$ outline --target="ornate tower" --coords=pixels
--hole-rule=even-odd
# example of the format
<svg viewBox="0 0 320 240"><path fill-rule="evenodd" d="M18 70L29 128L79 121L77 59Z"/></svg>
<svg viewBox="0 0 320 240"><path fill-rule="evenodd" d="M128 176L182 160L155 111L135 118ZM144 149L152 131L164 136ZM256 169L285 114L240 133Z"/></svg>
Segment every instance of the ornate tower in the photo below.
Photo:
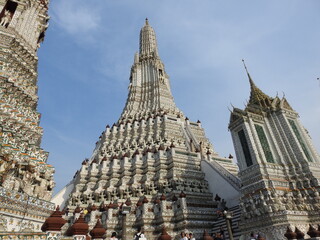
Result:
<svg viewBox="0 0 320 240"><path fill-rule="evenodd" d="M140 52L136 53L130 75L129 93L126 104L119 120L111 127L107 126L97 143L91 159L83 162L73 181L54 198L55 202L76 213L75 219L80 208L89 208L90 214L85 215L91 228L95 225L97 215L101 215L102 223L107 227L107 235L114 231L118 232L123 238L135 236L136 227L143 226L148 239L157 239L164 225L171 236L179 235L181 231L191 231L199 238L204 229L211 229L213 224L215 203L209 190L205 175L201 170L201 161L205 159L215 159L228 174L237 173L237 168L233 165L231 160L219 157L206 137L200 122L191 122L176 106L170 90L169 77L159 56L155 33L147 19L140 33ZM74 222L74 217L70 217L70 222ZM69 195L68 199L63 198Z"/></svg>
<svg viewBox="0 0 320 240"><path fill-rule="evenodd" d="M37 93L37 50L44 38L45 32L48 26L48 0L0 0L0 199L0 231L21 232L29 232L40 231L41 224L53 209L53 204L49 202L54 184L52 177L54 170L47 162L48 153L40 147L43 130L39 125L40 115L37 111L38 98Z"/></svg>
<svg viewBox="0 0 320 240"><path fill-rule="evenodd" d="M176 106L170 90L169 76L166 74L164 66L158 54L156 38L153 28L149 24L147 19L145 25L141 30L140 35L140 52L135 54L134 63L131 69L129 90L129 94L126 105L119 121L127 121L131 119L139 119L143 117L147 118L152 114L159 114L166 112L176 117L178 115L183 117L182 113Z"/></svg>
<svg viewBox="0 0 320 240"><path fill-rule="evenodd" d="M320 209L319 187L320 173L320 158L313 146L309 135L298 119L298 115L292 108L284 97L280 99L277 95L274 99L268 96L257 87L247 71L251 89L250 99L244 111L235 107L231 114L229 128L231 132L240 170L239 176L242 182L241 197L242 219L239 224L244 234L254 231L264 232L268 239L284 239L283 235L287 226L292 225L304 230L307 228L308 223L313 223L320 220L318 213Z"/></svg>

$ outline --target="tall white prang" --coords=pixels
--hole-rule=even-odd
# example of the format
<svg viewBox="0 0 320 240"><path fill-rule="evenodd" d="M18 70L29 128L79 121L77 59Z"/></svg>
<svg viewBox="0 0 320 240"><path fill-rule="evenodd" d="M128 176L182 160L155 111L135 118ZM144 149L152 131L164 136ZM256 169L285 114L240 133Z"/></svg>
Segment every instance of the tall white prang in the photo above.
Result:
<svg viewBox="0 0 320 240"><path fill-rule="evenodd" d="M88 212L83 218L89 223L89 230L95 226L98 217L107 231L107 236L116 231L124 239L132 239L138 227L143 227L145 236L149 239L157 239L164 227L171 236L179 236L181 232L191 232L200 239L205 229L212 229L217 215L216 210L219 205L225 205L225 201L214 201L213 194L227 195L234 194L239 195L239 180L237 176L237 166L232 163L232 158L220 158L208 140L202 127L200 121L194 122L189 120L177 107L171 94L169 77L159 55L155 32L147 20L140 32L140 51L134 55L134 62L131 68L128 98L119 120L111 126L107 126L97 142L92 157L82 162L81 167L69 185L53 198L54 202L69 210L69 226L65 225L61 230L64 235L73 235L66 229L71 229L76 218L81 215L81 209ZM205 170L215 174L216 179L208 182L206 173L202 169L201 164L205 160L210 166ZM230 192L224 190L231 186ZM219 184L220 188L214 188Z"/></svg>
<svg viewBox="0 0 320 240"><path fill-rule="evenodd" d="M40 229L44 221L54 209L54 205L50 201L54 183L53 178L54 168L47 163L48 153L40 147L43 130L39 125L40 115L37 111L38 98L37 93L37 80L38 75L37 68L38 63L37 50L44 38L48 23L48 0L28 0L24 1L10 0L0 0L0 7L0 231L4 236L20 234L37 238L45 238Z"/></svg>

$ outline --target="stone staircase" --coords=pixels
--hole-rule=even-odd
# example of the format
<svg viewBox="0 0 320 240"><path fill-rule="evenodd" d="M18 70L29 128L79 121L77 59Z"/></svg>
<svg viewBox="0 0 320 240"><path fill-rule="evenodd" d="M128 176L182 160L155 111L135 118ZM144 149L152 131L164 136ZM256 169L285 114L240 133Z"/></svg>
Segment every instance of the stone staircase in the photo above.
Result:
<svg viewBox="0 0 320 240"><path fill-rule="evenodd" d="M232 224L232 228L234 240L239 240L240 236L240 233L238 225L240 218L241 211L239 207L240 206L234 206L229 209L229 211L233 212ZM224 231L224 238L225 240L229 240L230 239L229 236L227 229L226 222L225 218L224 218L221 216L216 220L213 228L211 232L211 233L215 233L220 232L221 226Z"/></svg>

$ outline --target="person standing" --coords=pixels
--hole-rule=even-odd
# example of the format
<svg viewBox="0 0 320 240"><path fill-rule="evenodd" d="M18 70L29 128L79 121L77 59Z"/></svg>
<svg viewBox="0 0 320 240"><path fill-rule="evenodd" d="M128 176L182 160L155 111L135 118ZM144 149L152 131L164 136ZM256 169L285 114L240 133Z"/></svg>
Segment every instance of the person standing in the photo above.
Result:
<svg viewBox="0 0 320 240"><path fill-rule="evenodd" d="M225 237L225 232L222 226L221 225L220 230L221 238L224 239Z"/></svg>
<svg viewBox="0 0 320 240"><path fill-rule="evenodd" d="M216 240L223 240L222 235L219 233L217 233L215 238L213 239Z"/></svg>
<svg viewBox="0 0 320 240"><path fill-rule="evenodd" d="M137 230L137 232L134 237L134 240L146 240L145 236L142 231L141 227L140 226Z"/></svg>
<svg viewBox="0 0 320 240"><path fill-rule="evenodd" d="M188 240L187 234L183 232L181 232L181 239L179 240Z"/></svg>
<svg viewBox="0 0 320 240"><path fill-rule="evenodd" d="M112 234L110 240L118 240L117 235L117 233L116 232L112 232Z"/></svg>
<svg viewBox="0 0 320 240"><path fill-rule="evenodd" d="M87 208L83 210L83 212L84 216L88 214L88 209Z"/></svg>
<svg viewBox="0 0 320 240"><path fill-rule="evenodd" d="M190 234L189 232L189 236L188 239L191 240L196 240L191 232Z"/></svg>
<svg viewBox="0 0 320 240"><path fill-rule="evenodd" d="M66 216L68 216L69 212L69 208L66 208L65 213Z"/></svg>
<svg viewBox="0 0 320 240"><path fill-rule="evenodd" d="M250 235L250 240L256 240L255 234L252 232Z"/></svg>

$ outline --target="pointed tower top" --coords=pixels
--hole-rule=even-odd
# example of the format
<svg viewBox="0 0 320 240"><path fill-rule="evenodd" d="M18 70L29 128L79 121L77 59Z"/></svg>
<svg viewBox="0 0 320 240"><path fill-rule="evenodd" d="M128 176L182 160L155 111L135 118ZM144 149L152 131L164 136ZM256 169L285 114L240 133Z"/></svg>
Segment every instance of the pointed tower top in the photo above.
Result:
<svg viewBox="0 0 320 240"><path fill-rule="evenodd" d="M149 24L148 18L146 18L145 23L140 32L140 55L150 57L157 57L158 55L157 43L156 38L155 32L154 30Z"/></svg>
<svg viewBox="0 0 320 240"><path fill-rule="evenodd" d="M243 58L242 61L244 65L244 67L249 78L250 80L251 78L249 74L248 70L245 63L244 59Z"/></svg>
<svg viewBox="0 0 320 240"><path fill-rule="evenodd" d="M165 67L160 58L158 53L156 37L154 29L149 24L148 20L147 18L140 32L140 49L139 53L135 53L134 62L132 66L130 76L129 93L125 107L118 122L138 120L153 118L158 115L160 116L165 113L174 116L179 115L183 116L183 113L177 108L172 95L170 87L169 76L166 74Z"/></svg>
<svg viewBox="0 0 320 240"><path fill-rule="evenodd" d="M249 73L246 65L244 59L242 59L243 64L247 74L249 81L251 90L250 95L250 99L248 103L248 105L258 105L263 106L268 105L268 100L270 103L271 98L266 94L263 92L256 86Z"/></svg>
<svg viewBox="0 0 320 240"><path fill-rule="evenodd" d="M249 81L251 89L252 91L252 88L257 88L251 77L249 73L246 65L244 59L242 59L243 64L247 74Z"/></svg>

